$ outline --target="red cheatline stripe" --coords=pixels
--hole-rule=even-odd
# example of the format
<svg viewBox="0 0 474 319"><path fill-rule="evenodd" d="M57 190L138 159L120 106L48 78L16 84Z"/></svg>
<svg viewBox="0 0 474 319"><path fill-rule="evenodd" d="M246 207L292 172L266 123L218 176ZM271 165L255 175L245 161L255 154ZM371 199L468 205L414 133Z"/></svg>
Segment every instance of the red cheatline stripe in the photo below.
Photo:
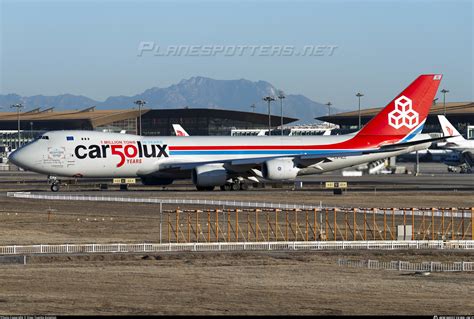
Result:
<svg viewBox="0 0 474 319"><path fill-rule="evenodd" d="M333 144L321 145L230 145L212 145L198 146L194 145L190 146L169 146L169 150L295 150L328 149L341 149L369 148L384 142L393 143L398 141L405 136L398 135L388 136L380 136L376 135L376 136L355 137L349 140Z"/></svg>

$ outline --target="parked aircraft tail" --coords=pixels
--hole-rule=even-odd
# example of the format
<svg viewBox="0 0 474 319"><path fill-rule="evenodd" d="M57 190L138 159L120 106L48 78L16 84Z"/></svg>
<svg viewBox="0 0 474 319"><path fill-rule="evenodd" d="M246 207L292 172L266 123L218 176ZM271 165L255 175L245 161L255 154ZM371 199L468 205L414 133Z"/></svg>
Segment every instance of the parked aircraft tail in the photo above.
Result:
<svg viewBox="0 0 474 319"><path fill-rule="evenodd" d="M175 132L176 136L189 136L189 134L184 130L180 124L172 124L173 128Z"/></svg>
<svg viewBox="0 0 474 319"><path fill-rule="evenodd" d="M465 140L463 137L456 129L447 119L444 115L438 115L438 119L440 123L443 133L444 136L454 136L448 140L453 143L460 142Z"/></svg>

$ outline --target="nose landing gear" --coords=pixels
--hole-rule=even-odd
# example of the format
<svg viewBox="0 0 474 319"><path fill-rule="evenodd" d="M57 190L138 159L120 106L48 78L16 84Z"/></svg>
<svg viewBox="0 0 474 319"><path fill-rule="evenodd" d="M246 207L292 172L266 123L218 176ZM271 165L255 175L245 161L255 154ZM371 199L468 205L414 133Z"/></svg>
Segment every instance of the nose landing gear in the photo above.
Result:
<svg viewBox="0 0 474 319"><path fill-rule="evenodd" d="M48 183L52 184L50 188L52 192L58 192L60 189L60 181L54 176L49 176L48 179Z"/></svg>
<svg viewBox="0 0 474 319"><path fill-rule="evenodd" d="M61 189L60 188L59 182L56 182L52 184L51 187L51 191L56 192L57 192Z"/></svg>

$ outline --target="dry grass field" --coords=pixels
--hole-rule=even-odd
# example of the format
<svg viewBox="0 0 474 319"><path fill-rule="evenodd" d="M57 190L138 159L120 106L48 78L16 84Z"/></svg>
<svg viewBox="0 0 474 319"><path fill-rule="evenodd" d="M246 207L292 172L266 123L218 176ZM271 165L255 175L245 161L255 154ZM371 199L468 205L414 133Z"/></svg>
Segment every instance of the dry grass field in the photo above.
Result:
<svg viewBox="0 0 474 319"><path fill-rule="evenodd" d="M106 255L51 257L46 256L30 258L28 265L0 266L0 314L134 314L138 315L153 314L228 314L289 315L410 314L430 315L441 314L473 314L472 282L474 278L472 273L433 273L429 276L416 276L396 271L338 267L336 258L371 258L390 260L464 260L470 258L471 254L461 253L440 256L427 252L415 252L416 256L408 252L358 253L253 253L226 253L216 254L200 253L145 255Z"/></svg>
<svg viewBox="0 0 474 319"><path fill-rule="evenodd" d="M416 314L423 315L450 314L474 314L472 291L473 273L433 273L428 276L418 276L396 271L338 267L337 258L418 261L473 261L473 252L383 251L362 251L320 252L267 252L221 253L106 254L62 256L30 256L26 265L0 265L0 314L146 315L151 314L303 315L360 315ZM0 184L0 245L54 243L157 242L159 221L157 205L97 202L24 200L5 197L5 192L17 190L45 192L49 187L43 183L14 183L14 175L9 175ZM339 197L328 191L301 190L293 192L290 188L253 190L242 192L195 192L190 186L182 185L175 189L161 190L136 186L127 192L94 190L90 187L82 186L70 190L92 195L258 201L318 204L353 207L471 207L474 202L474 193L466 191L429 191L417 192L412 190L350 191ZM177 209L168 204L164 209Z"/></svg>

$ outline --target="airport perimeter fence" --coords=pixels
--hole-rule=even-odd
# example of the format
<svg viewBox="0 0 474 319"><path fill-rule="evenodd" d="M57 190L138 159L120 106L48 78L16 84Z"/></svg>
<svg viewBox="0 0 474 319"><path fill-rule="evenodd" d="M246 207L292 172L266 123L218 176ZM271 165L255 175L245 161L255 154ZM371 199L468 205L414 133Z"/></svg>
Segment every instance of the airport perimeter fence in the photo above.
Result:
<svg viewBox="0 0 474 319"><path fill-rule="evenodd" d="M43 254L72 254L95 253L149 253L172 252L218 252L241 251L313 251L336 250L408 250L412 249L435 250L470 250L474 249L474 241L387 241L368 241L364 242L360 241L350 242L342 241L344 242L252 242L218 243L177 243L161 244L151 243L129 244L116 243L114 244L67 244L35 245L22 245L0 246L0 255L20 255Z"/></svg>
<svg viewBox="0 0 474 319"><path fill-rule="evenodd" d="M420 240L474 240L474 208L335 208L305 205L232 201L164 199L160 198L140 198L104 196L32 194L28 192L8 192L7 196L20 199L34 199L53 200L144 203L158 204L153 216L157 220L151 229L157 230L158 243L231 242L313 241ZM205 205L201 210L193 207L173 209L164 209L162 204L189 205Z"/></svg>
<svg viewBox="0 0 474 319"><path fill-rule="evenodd" d="M169 204L167 205L198 205L218 207L258 208L288 210L306 210L323 209L354 210L358 213L362 213L368 210L379 215L384 214L384 211L389 211L395 215L401 216L406 215L423 216L428 215L428 211L435 217L447 216L457 218L470 218L474 213L474 207L464 208L427 208L423 209L415 208L390 208L382 209L356 208L325 206L321 203L317 205L288 203L257 202L237 201L210 200L206 199L174 199L152 198L136 198L130 197L108 196L74 195L31 194L31 192L7 192L7 197L30 199L77 201L119 202L130 203Z"/></svg>
<svg viewBox="0 0 474 319"><path fill-rule="evenodd" d="M32 194L29 192L7 192L7 197L31 199L56 200L77 201L121 202L130 203L170 204L181 205L194 205L215 206L219 207L226 206L232 207L253 208L287 209L310 209L319 208L320 206L297 204L281 203L259 202L234 201L230 201L199 199L173 199L151 198L137 198L129 197L107 196L72 195Z"/></svg>
<svg viewBox="0 0 474 319"><path fill-rule="evenodd" d="M452 263L432 262L421 262L415 263L404 261L391 261L387 262L375 260L356 260L338 259L338 266L354 267L358 268L377 269L405 271L428 272L451 272L474 271L474 262L464 262L466 261Z"/></svg>

